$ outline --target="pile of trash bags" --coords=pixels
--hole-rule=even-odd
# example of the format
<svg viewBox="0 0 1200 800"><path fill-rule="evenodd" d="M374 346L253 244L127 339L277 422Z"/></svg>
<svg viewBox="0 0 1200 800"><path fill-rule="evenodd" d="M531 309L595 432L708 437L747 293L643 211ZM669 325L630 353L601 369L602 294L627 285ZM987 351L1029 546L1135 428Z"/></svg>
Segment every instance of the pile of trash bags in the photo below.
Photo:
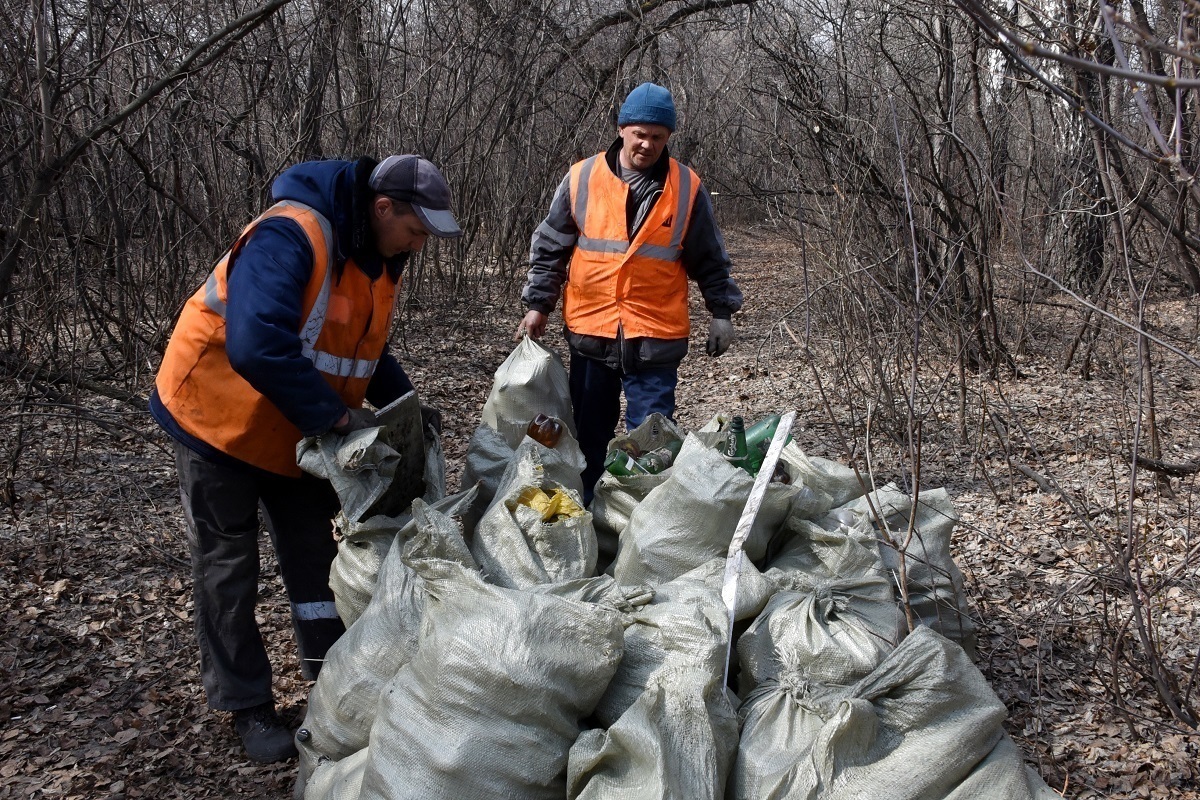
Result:
<svg viewBox="0 0 1200 800"><path fill-rule="evenodd" d="M499 369L480 425L469 445L461 492L445 495L443 462L427 457L424 491L400 516L369 515L379 504L361 503L337 520L341 542L330 580L348 630L328 653L296 739L301 756L295 796L307 800L674 799L859 798L1057 798L1031 769L1001 727L1006 711L972 661L974 630L965 605L961 574L948 554L955 513L945 490L922 490L915 498L892 486L864 487L852 470L786 444L780 458L791 482L768 483L732 584L726 576L727 554L755 478L728 462L717 447L730 420L720 415L699 431L687 432L657 415L629 434L649 450L671 437L683 445L672 466L658 475L602 476L589 507L583 505L583 457L573 436L565 368L553 352L526 338ZM352 464L355 479L377 481L388 448L362 431L362 442L308 441L322 464ZM525 436L525 427L538 413L558 419L565 431L553 448Z"/></svg>

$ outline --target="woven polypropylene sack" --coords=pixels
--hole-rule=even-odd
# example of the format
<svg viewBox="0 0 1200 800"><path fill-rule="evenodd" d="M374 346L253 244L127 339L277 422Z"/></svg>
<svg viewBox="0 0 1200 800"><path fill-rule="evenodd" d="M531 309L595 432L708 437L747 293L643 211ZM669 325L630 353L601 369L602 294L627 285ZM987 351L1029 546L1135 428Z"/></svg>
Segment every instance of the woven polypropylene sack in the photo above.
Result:
<svg viewBox="0 0 1200 800"><path fill-rule="evenodd" d="M655 588L655 599L659 602L671 602L693 598L701 594L723 597L724 584L727 561L726 557L717 557L671 581ZM746 559L741 559L737 575L737 592L734 598L734 621L751 620L758 616L778 587L772 579L760 572L754 564Z"/></svg>
<svg viewBox="0 0 1200 800"><path fill-rule="evenodd" d="M729 794L736 799L797 798L899 800L967 800L1028 800L1038 790L1017 753L1003 744L1004 708L964 651L956 644L923 626L908 637L870 674L852 686L839 689L797 684L765 684L744 704L742 736Z"/></svg>
<svg viewBox="0 0 1200 800"><path fill-rule="evenodd" d="M569 600L551 594L507 589L491 585L460 565L442 561L428 561L416 566L430 590L418 653L395 676L384 693L370 739L370 762L363 780L361 800L491 800L497 798L560 800L566 792L567 753L581 731L580 720L590 714L622 657L621 614L608 607Z"/></svg>
<svg viewBox="0 0 1200 800"><path fill-rule="evenodd" d="M1022 754L1008 734L1004 733L997 744L983 761L979 763L956 788L946 795L945 800L973 800L977 798L1014 798L1018 800L1060 800L1063 796L1049 787L1037 772L1024 763Z"/></svg>
<svg viewBox="0 0 1200 800"><path fill-rule="evenodd" d="M754 479L742 469L730 465L722 455L693 435L689 434L667 480L649 493L633 511L628 525L622 534L617 558L611 572L622 583L655 585L670 581L718 556L726 554L740 516L747 502ZM768 485L760 508L744 548L748 557L756 561L766 554L768 544L790 514L792 501L803 488L774 483Z"/></svg>
<svg viewBox="0 0 1200 800"><path fill-rule="evenodd" d="M304 438L297 446L299 466L305 471L329 481L337 494L344 516L354 524L378 513L376 509L390 490L401 456L383 438L384 429L380 427L355 431L345 436L329 435Z"/></svg>
<svg viewBox="0 0 1200 800"><path fill-rule="evenodd" d="M303 728L308 737L298 737L297 743L302 755L302 774L324 759L338 760L366 747L382 689L417 650L427 590L423 579L406 563L413 558L437 558L453 560L467 570L475 568L456 521L416 500L414 504L413 534L400 538L383 562L376 592L363 614L328 651L325 663L311 692Z"/></svg>
<svg viewBox="0 0 1200 800"><path fill-rule="evenodd" d="M738 737L737 718L723 691L712 692L709 674L683 668L657 676L617 721L606 730L596 729L583 732L569 753L567 797L573 800L721 800L736 752Z"/></svg>
<svg viewBox="0 0 1200 800"><path fill-rule="evenodd" d="M397 538L404 540L416 530L411 512L396 517L376 516L354 525L340 514L334 524L340 535L337 554L331 566L329 583L334 595L338 613L346 627L351 626L364 611L374 592L381 564ZM436 500L426 499L434 510L460 520L465 536L470 535L482 510L478 489L472 487L462 492Z"/></svg>
<svg viewBox="0 0 1200 800"><path fill-rule="evenodd" d="M569 431L575 436L567 370L557 354L535 340L525 336L494 374L493 385L482 412L482 422L501 433L512 448L516 448L524 436L529 422L540 413L562 420Z"/></svg>
<svg viewBox="0 0 1200 800"><path fill-rule="evenodd" d="M738 644L740 663L739 690L743 697L760 682L778 677L780 654L785 654L792 667L813 664L806 678L823 682L846 683L866 673L906 635L905 620L896 603L891 574L885 568L872 534L844 528L829 532L813 522L802 522L764 575L781 589L758 620L741 637Z"/></svg>
<svg viewBox="0 0 1200 800"><path fill-rule="evenodd" d="M421 440L423 464L416 467L421 473L422 483L417 483L414 474L403 487L397 477L406 459L391 444L387 427L382 426L354 431L343 437L332 433L302 439L297 445L297 462L304 471L329 480L339 499L343 515L352 526L380 514L396 516L406 510L407 500L418 494L429 503L445 496L445 461L438 432L426 427Z"/></svg>
<svg viewBox="0 0 1200 800"><path fill-rule="evenodd" d="M770 681L760 685L744 699L738 710L740 725L738 750L727 790L728 800L815 800L818 794L804 794L798 789L793 791L793 778L799 760L808 750L824 724L824 718L809 706L812 690L822 691L823 687L809 684L801 679L782 681Z"/></svg>
<svg viewBox="0 0 1200 800"><path fill-rule="evenodd" d="M608 729L585 732L571 749L568 797L611 798L654 797L688 799L721 798L737 746L737 719L724 688L723 677L729 638L726 608L720 592L725 559L716 559L658 588L652 603L625 616L625 655L594 715ZM763 607L770 584L747 562L739 585L746 607Z"/></svg>
<svg viewBox="0 0 1200 800"><path fill-rule="evenodd" d="M865 490L853 469L834 461L805 454L798 444L793 441L787 443L781 451L779 458L793 484L806 486L811 495L802 502L799 510L813 515L822 514L830 508L843 505L864 494ZM696 431L696 435L707 444L714 447L727 439L730 416L726 414L718 414Z"/></svg>
<svg viewBox="0 0 1200 800"><path fill-rule="evenodd" d="M896 645L900 638L894 601L889 592L879 601L879 577L834 580L808 592L780 592L771 599L762 613L739 638L737 647L741 669L739 676L739 691L744 697L763 681L777 680L783 671L823 684L847 685L869 674ZM884 591L890 587L883 581Z"/></svg>
<svg viewBox="0 0 1200 800"><path fill-rule="evenodd" d="M881 575L890 579L890 574L884 568L875 535L871 532L841 526L831 531L811 520L789 520L788 530L777 539L778 548L767 564L766 572L780 587L799 591L815 587L824 581L869 573Z"/></svg>
<svg viewBox="0 0 1200 800"><path fill-rule="evenodd" d="M296 797L305 800L358 800L360 794L362 778L369 757L368 750L364 749L340 761L324 761L317 766Z"/></svg>
<svg viewBox="0 0 1200 800"><path fill-rule="evenodd" d="M866 531L877 532L871 508L884 519L891 539L901 548L908 537L911 520L913 535L905 550L906 587L909 605L920 623L959 643L973 657L975 652L976 628L967 608L963 577L950 553L950 544L957 516L946 489L920 491L914 520L912 498L891 484L832 512L823 524L828 528L840 524ZM897 547L888 543L884 536L877 535L884 568L899 579L900 561Z"/></svg>
<svg viewBox="0 0 1200 800"><path fill-rule="evenodd" d="M555 452L527 438L514 453L491 505L480 520L470 544L472 553L489 582L512 589L594 576L597 555L597 544L591 514L584 510L579 492L555 481L542 458ZM531 504L531 498L539 500L554 498L554 506L544 514ZM565 509L562 513L554 513L554 508Z"/></svg>
<svg viewBox="0 0 1200 800"><path fill-rule="evenodd" d="M602 605L624 613L631 613L641 608L651 601L656 594L650 586L621 586L611 576L601 575L592 577L537 585L528 587L527 591L555 596L576 601Z"/></svg>
<svg viewBox="0 0 1200 800"><path fill-rule="evenodd" d="M703 675L701 687L683 687L684 691L705 695L720 688L728 643L727 614L718 586L714 588L690 576L686 576L659 587L652 602L625 617L624 657L595 710L596 719L604 725L612 725L660 675L688 670L693 681Z"/></svg>
<svg viewBox="0 0 1200 800"><path fill-rule="evenodd" d="M398 529L394 528L352 539L342 537L337 544L338 552L331 565L329 583L333 593L338 614L345 626L350 627L362 614L374 593L380 568L396 537Z"/></svg>
<svg viewBox="0 0 1200 800"><path fill-rule="evenodd" d="M593 500L589 506L597 535L601 566L606 566L615 559L620 535L627 525L633 510L652 490L666 481L670 473L671 467L657 474L616 476L604 471L595 486ZM684 440L685 434L670 420L657 412L646 417L643 423L623 437L634 441L644 453Z"/></svg>
<svg viewBox="0 0 1200 800"><path fill-rule="evenodd" d="M523 443L535 441L524 436L516 446L510 445L503 435L485 423L477 428L468 445L462 477L462 486L479 485L482 501L487 504L493 500L504 474L512 462L516 451ZM543 448L542 463L554 480L582 494L583 490L581 474L586 465L586 461L574 437L564 430L560 439L554 448Z"/></svg>
<svg viewBox="0 0 1200 800"><path fill-rule="evenodd" d="M798 445L793 442L785 446L781 454L781 458L787 466L788 473L794 482L801 481L815 492L829 498L831 507L841 506L864 494L864 490L853 469L834 461L805 454Z"/></svg>

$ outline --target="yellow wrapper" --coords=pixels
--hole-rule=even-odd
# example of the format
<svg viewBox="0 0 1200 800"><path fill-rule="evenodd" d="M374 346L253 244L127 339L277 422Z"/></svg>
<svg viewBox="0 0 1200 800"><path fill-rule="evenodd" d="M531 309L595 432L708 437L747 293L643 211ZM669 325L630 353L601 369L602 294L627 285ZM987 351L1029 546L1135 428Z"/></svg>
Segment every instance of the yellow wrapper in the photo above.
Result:
<svg viewBox="0 0 1200 800"><path fill-rule="evenodd" d="M583 508L566 493L556 489L549 495L539 488L531 487L521 493L517 499L518 503L530 507L540 514L544 523L561 518L572 518L577 517L585 513Z"/></svg>

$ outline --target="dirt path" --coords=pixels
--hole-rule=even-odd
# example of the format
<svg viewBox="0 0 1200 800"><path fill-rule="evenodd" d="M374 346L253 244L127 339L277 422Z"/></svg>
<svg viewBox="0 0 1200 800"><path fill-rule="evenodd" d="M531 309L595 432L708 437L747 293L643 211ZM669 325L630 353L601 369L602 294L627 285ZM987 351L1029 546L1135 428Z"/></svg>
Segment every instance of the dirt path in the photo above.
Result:
<svg viewBox="0 0 1200 800"><path fill-rule="evenodd" d="M0 511L0 590L10 599L0 644L0 798L278 798L290 796L295 764L263 767L243 761L227 715L207 711L199 683L190 623L190 579L170 456L147 415L110 401L89 399L84 411L46 403L30 406L14 512ZM1196 797L1200 737L1137 721L1141 716L1162 719L1160 709L1134 709L1125 716L1107 702L1096 645L1085 633L1105 611L1092 589L1096 547L1115 528L1123 474L1109 420L1127 403L1117 385L1065 376L1034 356L1021 357L1026 379L1003 386L1000 398L980 382L971 384L978 397L991 395L1007 419L1020 419L1043 473L1090 500L1094 533L1070 514L1065 504L1012 467L992 431L976 430L983 415L968 407L973 427L964 441L950 413L941 428L929 425L921 458L924 486L948 486L963 516L956 553L980 621L980 666L1010 710L1009 731L1047 781L1073 797ZM704 324L699 325L681 375L679 422L697 428L719 410L756 416L793 407L801 412L796 437L809 453L838 459L843 449L795 340L805 329L802 306L778 324L804 294L792 250L745 232L729 237L748 305L737 320L740 338L730 353L717 361L703 355ZM514 299L506 305L413 311L396 348L425 400L444 409L450 486L457 487L461 458L497 366L509 352L519 313ZM274 686L286 717L299 722L307 694L292 649L285 594L276 577L264 578L259 615L278 674ZM1165 562L1192 546L1187 500L1193 487L1177 483L1176 499L1148 490L1133 498L1148 535L1161 539ZM1200 453L1191 385L1163 386L1164 424L1180 453ZM1194 573L1180 585L1165 619L1185 658L1195 655L1197 602ZM901 477L904 449L882 438L871 453L877 481ZM857 430L846 388L832 372L823 378L838 425ZM838 344L816 330L815 347L824 359ZM1181 307L1161 312L1183 325L1195 309ZM14 409L16 386L0 387ZM547 342L566 352L557 331ZM273 575L274 563L267 554L263 574Z"/></svg>

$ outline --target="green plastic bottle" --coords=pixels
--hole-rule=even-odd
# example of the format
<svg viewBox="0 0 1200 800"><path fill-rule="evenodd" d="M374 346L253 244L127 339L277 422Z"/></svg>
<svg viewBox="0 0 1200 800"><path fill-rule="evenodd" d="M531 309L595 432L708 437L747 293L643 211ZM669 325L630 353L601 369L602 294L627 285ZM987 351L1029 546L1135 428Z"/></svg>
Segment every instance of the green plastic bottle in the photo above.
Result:
<svg viewBox="0 0 1200 800"><path fill-rule="evenodd" d="M780 414L773 414L759 421L746 430L746 437L748 449L747 464L747 469L751 474L756 475L765 459L766 453L774 436L781 418ZM785 440L785 444L791 442L793 438L789 435Z"/></svg>
<svg viewBox="0 0 1200 800"><path fill-rule="evenodd" d="M740 416L734 416L731 420L723 453L728 461L733 465L748 471L747 462L749 451L744 423L744 419Z"/></svg>

